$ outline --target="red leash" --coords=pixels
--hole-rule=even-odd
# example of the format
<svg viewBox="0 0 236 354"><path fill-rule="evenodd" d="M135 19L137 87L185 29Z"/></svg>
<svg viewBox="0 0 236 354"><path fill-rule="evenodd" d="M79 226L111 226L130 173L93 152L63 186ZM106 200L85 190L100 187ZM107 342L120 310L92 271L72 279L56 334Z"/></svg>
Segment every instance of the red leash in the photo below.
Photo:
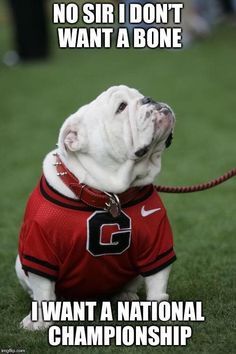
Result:
<svg viewBox="0 0 236 354"><path fill-rule="evenodd" d="M188 186L155 186L155 187L158 192L173 193L188 193L201 191L209 189L214 187L222 183L235 176L236 176L236 168L233 168L233 169L227 172L223 175L215 179L205 183Z"/></svg>

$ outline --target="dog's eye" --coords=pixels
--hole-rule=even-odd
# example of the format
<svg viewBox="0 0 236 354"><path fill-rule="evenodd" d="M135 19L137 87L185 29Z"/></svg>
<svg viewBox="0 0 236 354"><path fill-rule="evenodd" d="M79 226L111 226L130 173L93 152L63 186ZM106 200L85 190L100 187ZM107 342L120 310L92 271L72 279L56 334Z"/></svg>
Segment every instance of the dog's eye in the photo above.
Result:
<svg viewBox="0 0 236 354"><path fill-rule="evenodd" d="M122 102L119 106L116 112L117 113L115 114L120 113L123 111L125 111L123 110L127 107L127 103L126 102Z"/></svg>

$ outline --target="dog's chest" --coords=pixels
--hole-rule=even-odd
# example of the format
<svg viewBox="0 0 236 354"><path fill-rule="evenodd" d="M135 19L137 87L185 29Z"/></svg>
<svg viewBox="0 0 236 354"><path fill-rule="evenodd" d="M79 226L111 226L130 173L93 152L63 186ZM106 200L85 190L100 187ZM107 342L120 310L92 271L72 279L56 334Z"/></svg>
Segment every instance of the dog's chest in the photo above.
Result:
<svg viewBox="0 0 236 354"><path fill-rule="evenodd" d="M56 291L58 295L67 298L89 298L107 295L114 293L139 274L146 275L156 271L170 262L174 260L175 255L173 250L172 235L170 226L162 203L156 192L151 191L144 200L136 202L124 208L118 217L114 219L108 211L91 209L60 195L43 181L32 194L29 200L20 239L20 247L19 251L23 268L30 271L52 279L56 281Z"/></svg>

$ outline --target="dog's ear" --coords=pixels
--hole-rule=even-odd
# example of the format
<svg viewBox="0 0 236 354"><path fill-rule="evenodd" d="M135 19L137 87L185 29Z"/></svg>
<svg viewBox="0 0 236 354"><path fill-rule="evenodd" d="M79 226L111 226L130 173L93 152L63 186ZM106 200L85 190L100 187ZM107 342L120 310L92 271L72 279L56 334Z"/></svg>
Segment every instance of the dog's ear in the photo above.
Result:
<svg viewBox="0 0 236 354"><path fill-rule="evenodd" d="M67 150L67 149L71 151L77 151L80 149L80 145L78 137L78 133L75 129L75 127L69 127L65 132L63 141L65 149Z"/></svg>
<svg viewBox="0 0 236 354"><path fill-rule="evenodd" d="M78 118L73 115L72 114L64 123L60 131L58 142L58 146L61 151L65 153L69 151L73 152L78 151L82 149L84 140L80 133L78 132L80 131L79 127L79 123L77 119Z"/></svg>

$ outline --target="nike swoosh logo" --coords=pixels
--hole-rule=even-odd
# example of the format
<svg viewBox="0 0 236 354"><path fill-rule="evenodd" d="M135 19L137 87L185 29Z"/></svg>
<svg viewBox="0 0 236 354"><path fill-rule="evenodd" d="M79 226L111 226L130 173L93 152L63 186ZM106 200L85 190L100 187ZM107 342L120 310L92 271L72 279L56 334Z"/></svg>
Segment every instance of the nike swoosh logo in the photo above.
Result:
<svg viewBox="0 0 236 354"><path fill-rule="evenodd" d="M161 208L157 208L148 210L145 210L145 206L143 206L141 210L141 215L144 217L148 216L156 212L161 210Z"/></svg>

